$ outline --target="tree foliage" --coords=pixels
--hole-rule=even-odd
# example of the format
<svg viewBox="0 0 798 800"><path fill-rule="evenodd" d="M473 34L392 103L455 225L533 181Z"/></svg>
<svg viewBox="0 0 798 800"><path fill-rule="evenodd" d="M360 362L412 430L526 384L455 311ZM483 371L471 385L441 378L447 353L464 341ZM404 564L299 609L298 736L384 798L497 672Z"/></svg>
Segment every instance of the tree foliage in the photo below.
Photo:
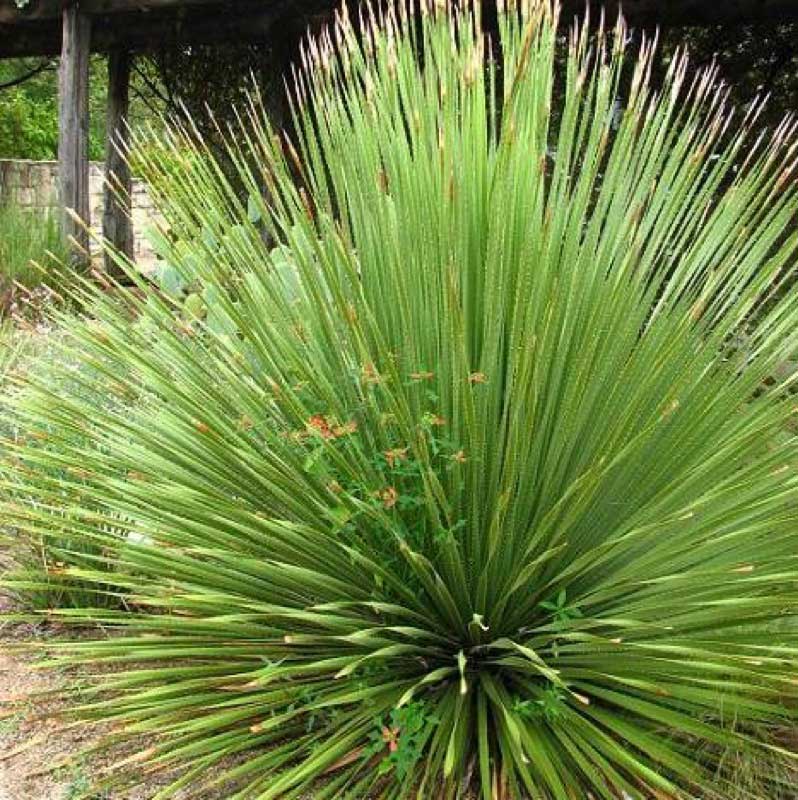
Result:
<svg viewBox="0 0 798 800"><path fill-rule="evenodd" d="M58 135L57 63L53 62L20 83L15 82L36 68L36 63L28 59L13 59L0 62L0 158L24 158L36 160L53 160L57 158ZM102 159L104 153L105 103L107 83L103 58L92 58L91 64L89 105L90 109L89 147L91 159ZM2 84L13 84L3 89Z"/></svg>

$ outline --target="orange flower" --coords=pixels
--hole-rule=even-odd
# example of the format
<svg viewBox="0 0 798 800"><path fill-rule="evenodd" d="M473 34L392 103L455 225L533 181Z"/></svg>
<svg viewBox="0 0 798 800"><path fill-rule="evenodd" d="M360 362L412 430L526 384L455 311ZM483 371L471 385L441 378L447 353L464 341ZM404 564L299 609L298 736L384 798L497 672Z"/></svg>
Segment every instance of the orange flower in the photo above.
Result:
<svg viewBox="0 0 798 800"><path fill-rule="evenodd" d="M326 440L339 438L354 433L357 429L357 423L353 420L340 425L331 420L323 415L318 414L310 417L306 424L306 429L308 433L316 433Z"/></svg>
<svg viewBox="0 0 798 800"><path fill-rule="evenodd" d="M408 450L407 446L404 448L396 448L383 452L390 468L393 468L396 462L406 459Z"/></svg>
<svg viewBox="0 0 798 800"><path fill-rule="evenodd" d="M410 373L410 378L417 381L426 380L430 380L434 377L434 373L429 371L422 371L418 372Z"/></svg>
<svg viewBox="0 0 798 800"><path fill-rule="evenodd" d="M209 433L210 429L208 425L200 420L194 418L193 424L197 431L204 434Z"/></svg>
<svg viewBox="0 0 798 800"><path fill-rule="evenodd" d="M306 426L309 432L315 432L325 439L329 439L334 438L334 435L330 428L328 421L323 415L315 415L310 417L306 424Z"/></svg>
<svg viewBox="0 0 798 800"><path fill-rule="evenodd" d="M371 384L381 383L381 378L373 364L370 362L364 365L362 371L362 379L364 383Z"/></svg>
<svg viewBox="0 0 798 800"><path fill-rule="evenodd" d="M467 459L463 450L459 450L459 451L451 456L452 460L458 463L466 463Z"/></svg>
<svg viewBox="0 0 798 800"><path fill-rule="evenodd" d="M445 426L446 422L445 418L435 415L430 418L430 424L434 426Z"/></svg>
<svg viewBox="0 0 798 800"><path fill-rule="evenodd" d="M394 726L394 727L389 728L385 725L382 729L382 736L383 740L388 746L390 752L394 752L398 751L400 728Z"/></svg>
<svg viewBox="0 0 798 800"><path fill-rule="evenodd" d="M480 372L474 372L469 375L468 379L469 383L474 384L482 384L487 383L487 377L484 373Z"/></svg>
<svg viewBox="0 0 798 800"><path fill-rule="evenodd" d="M379 494L379 496L383 503L384 508L389 509L393 508L396 504L399 495L395 487L391 486L382 490Z"/></svg>
<svg viewBox="0 0 798 800"><path fill-rule="evenodd" d="M356 421L352 420L342 425L335 426L333 430L335 437L341 437L356 432L358 426Z"/></svg>

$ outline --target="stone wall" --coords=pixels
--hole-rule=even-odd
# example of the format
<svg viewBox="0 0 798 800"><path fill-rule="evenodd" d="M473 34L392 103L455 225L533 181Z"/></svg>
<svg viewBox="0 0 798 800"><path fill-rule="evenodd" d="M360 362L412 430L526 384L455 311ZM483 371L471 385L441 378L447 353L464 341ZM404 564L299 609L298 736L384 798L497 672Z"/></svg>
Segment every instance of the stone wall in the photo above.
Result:
<svg viewBox="0 0 798 800"><path fill-rule="evenodd" d="M45 212L57 210L58 163L53 161L0 160L0 204L11 201L26 210ZM156 257L144 235L145 230L155 216L154 207L142 181L133 180L132 213L135 240L134 253L137 262L145 272L153 266ZM90 203L92 227L101 230L103 211L103 190L104 172L102 163L92 162L90 166ZM96 245L92 243L93 252L97 255Z"/></svg>

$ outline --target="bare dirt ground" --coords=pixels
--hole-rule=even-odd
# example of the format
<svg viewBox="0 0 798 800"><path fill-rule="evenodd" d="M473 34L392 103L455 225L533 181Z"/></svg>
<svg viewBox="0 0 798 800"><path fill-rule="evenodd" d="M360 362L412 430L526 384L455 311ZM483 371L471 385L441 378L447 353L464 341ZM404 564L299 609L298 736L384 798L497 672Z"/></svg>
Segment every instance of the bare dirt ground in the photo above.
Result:
<svg viewBox="0 0 798 800"><path fill-rule="evenodd" d="M164 784L155 779L129 791L91 792L93 779L104 774L116 756L83 757L82 752L100 739L103 731L85 726L69 727L60 713L65 702L46 695L55 690L69 691L69 677L52 669L42 670L36 667L36 655L19 653L19 644L27 642L44 642L59 635L57 628L0 624L0 800L150 800ZM9 608L6 600L0 595L0 612ZM196 800L187 794L177 795L183 800Z"/></svg>
<svg viewBox="0 0 798 800"><path fill-rule="evenodd" d="M52 773L48 768L59 764L79 750L84 736L77 732L65 737L57 734L58 722L54 719L49 722L37 719L37 702L32 696L41 691L52 688L56 680L53 676L35 673L24 661L0 652L0 678L2 689L1 700L22 700L24 704L22 711L9 711L0 721L0 800L70 800L86 787L86 779L77 765L55 769ZM4 643L0 638L0 649Z"/></svg>
<svg viewBox="0 0 798 800"><path fill-rule="evenodd" d="M79 730L58 733L62 723L57 719L57 708L53 701L41 699L40 694L58 688L63 682L63 677L51 672L43 672L34 668L32 657L13 654L11 650L23 640L41 635L32 627L22 628L0 627L0 800L72 800L87 788L87 778L79 764L65 764L87 744L88 734Z"/></svg>

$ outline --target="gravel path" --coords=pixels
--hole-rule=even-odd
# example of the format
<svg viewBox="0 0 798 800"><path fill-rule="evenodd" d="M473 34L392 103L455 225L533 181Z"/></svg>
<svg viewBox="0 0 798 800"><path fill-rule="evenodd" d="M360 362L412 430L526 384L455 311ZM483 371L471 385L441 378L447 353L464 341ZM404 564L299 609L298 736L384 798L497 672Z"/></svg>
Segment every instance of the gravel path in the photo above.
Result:
<svg viewBox="0 0 798 800"><path fill-rule="evenodd" d="M90 762L81 757L81 752L99 738L100 731L85 727L65 728L58 714L64 703L54 699L40 697L41 693L65 687L67 678L54 671L33 669L32 658L25 655L13 655L8 652L9 646L20 642L20 632L5 637L0 629L0 800L77 800L85 797L91 800L150 800L164 784L154 780L129 791L116 790L107 793L85 794L91 787L91 777L104 770L119 755L93 758ZM179 793L175 800L196 800L186 793Z"/></svg>
<svg viewBox="0 0 798 800"><path fill-rule="evenodd" d="M32 670L28 661L5 653L9 641L0 639L0 709L10 702L23 702L21 709L0 711L0 800L71 800L85 784L85 777L75 768L57 770L51 774L46 768L59 763L79 750L82 744L80 733L58 736L55 731L59 724L55 718L47 718L45 705L35 698L35 694L57 687L57 676ZM37 711L46 713L41 720Z"/></svg>

